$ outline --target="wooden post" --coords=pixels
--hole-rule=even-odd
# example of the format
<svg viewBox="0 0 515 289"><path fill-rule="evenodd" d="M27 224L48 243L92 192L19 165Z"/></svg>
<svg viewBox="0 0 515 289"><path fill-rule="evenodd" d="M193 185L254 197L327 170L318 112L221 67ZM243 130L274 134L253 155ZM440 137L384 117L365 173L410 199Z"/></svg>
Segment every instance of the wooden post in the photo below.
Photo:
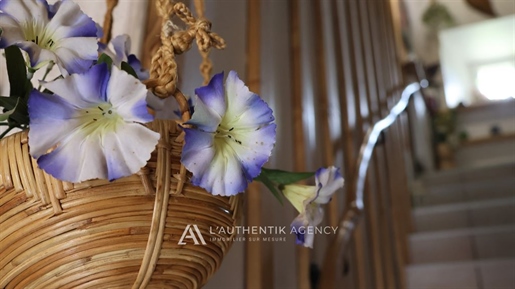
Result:
<svg viewBox="0 0 515 289"><path fill-rule="evenodd" d="M298 0L289 0L290 12L290 21L291 69L292 100L293 122L293 142L295 146L293 151L294 155L294 169L297 171L306 171L305 154L306 152L304 140L303 115L302 104L302 84L301 73L302 69L301 58L300 29L300 8ZM309 275L310 277L310 252L308 248L299 246L296 248L297 254L297 288L304 289L308 289L311 287Z"/></svg>
<svg viewBox="0 0 515 289"><path fill-rule="evenodd" d="M378 165L376 161L378 151L374 151L368 174L365 190L365 212L368 236L369 238L369 247L371 262L372 273L374 277L372 286L375 288L387 288L385 280L383 264L384 239L381 230L382 222L380 201L381 188L374 185L379 182L379 176ZM370 26L368 9L366 1L359 1L358 6L361 31L361 48L364 61L364 74L366 86L366 95L368 111L368 116L366 120L369 126L373 125L379 118L378 113L376 81L374 71L374 56L372 48L372 32Z"/></svg>
<svg viewBox="0 0 515 289"><path fill-rule="evenodd" d="M261 29L261 4L260 0L252 0L248 2L247 12L248 10L247 25L247 82L250 90L258 94L260 93L260 89L261 57L260 53ZM245 288L263 288L263 272L264 260L263 247L261 242L245 242ZM260 226L262 221L262 204L259 185L253 182L248 188L246 194L247 199L246 204L246 225L250 227L255 226ZM246 238L249 238L248 233Z"/></svg>
<svg viewBox="0 0 515 289"><path fill-rule="evenodd" d="M145 29L145 36L142 42L141 56L142 66L148 69L151 65L151 60L153 56L157 50L160 44L161 23L161 19L158 14L156 6L155 1L148 1L146 22Z"/></svg>
<svg viewBox="0 0 515 289"><path fill-rule="evenodd" d="M376 187L378 192L377 199L379 204L380 224L381 237L383 244L382 248L383 266L386 288L397 288L398 281L396 269L396 264L394 260L395 254L394 238L392 234L394 220L391 214L391 209L389 205L389 198L391 189L390 182L386 173L388 169L386 156L384 147L377 147L374 161L377 165L376 170L377 174ZM379 118L385 116L386 110L386 101L387 97L386 92L390 83L386 74L392 73L389 69L389 63L385 57L384 53L386 42L384 35L382 31L383 25L381 18L384 14L384 10L380 7L379 3L369 1L368 4L368 15L372 40L371 44L373 51L376 90L377 113ZM389 138L390 134L385 137Z"/></svg>
<svg viewBox="0 0 515 289"><path fill-rule="evenodd" d="M321 131L324 146L323 148L324 158L323 162L324 166L334 165L335 158L333 148L333 142L330 134L329 111L326 70L326 60L324 40L324 33L322 17L322 0L318 0L313 2L312 1L313 6L315 27L315 35L319 35L315 44L316 66L316 73L318 77L317 81L318 85L317 100L319 103L319 111L318 115L317 126ZM338 203L340 198L335 194L327 206L328 225L335 227L338 225L338 216L339 218Z"/></svg>
<svg viewBox="0 0 515 289"><path fill-rule="evenodd" d="M407 250L407 245L404 239L402 211L398 201L399 197L399 193L402 189L401 180L398 173L402 173L403 162L399 160L399 155L403 152L398 149L398 135L396 125L392 125L388 132L385 143L387 168L387 173L389 180L389 194L387 204L391 205L391 218L393 233L394 254L393 256L395 261L394 272L398 288L405 288L404 270L405 260L404 250ZM377 8L381 12L378 19L381 26L381 36L385 44L382 56L386 64L383 68L384 82L386 90L391 92L393 88L397 88L399 79L395 74L400 72L397 68L397 63L393 43L393 39L390 39L388 16L388 0L380 2ZM397 98L394 93L390 93L390 95L386 95L384 101L387 109L389 104L392 106Z"/></svg>
<svg viewBox="0 0 515 289"><path fill-rule="evenodd" d="M352 82L352 88L354 99L354 107L356 123L354 137L356 141L354 149L354 155L357 156L364 137L365 120L369 115L369 108L367 104L363 57L361 46L361 39L363 32L360 25L358 8L356 0L346 1L346 14L347 26L349 38L348 37ZM367 254L370 249L366 224L367 220L366 215L357 226L354 235L354 250L356 255L355 262L355 266L357 273L357 281L356 288L364 289L372 286L373 279L368 269L370 261ZM355 171L357 158L353 158L354 165L353 172ZM357 176L353 175L353 182L356 181ZM357 198L354 193L352 198ZM356 187L352 187L355 193ZM366 207L365 210L370 210ZM363 193L370 193L366 191Z"/></svg>

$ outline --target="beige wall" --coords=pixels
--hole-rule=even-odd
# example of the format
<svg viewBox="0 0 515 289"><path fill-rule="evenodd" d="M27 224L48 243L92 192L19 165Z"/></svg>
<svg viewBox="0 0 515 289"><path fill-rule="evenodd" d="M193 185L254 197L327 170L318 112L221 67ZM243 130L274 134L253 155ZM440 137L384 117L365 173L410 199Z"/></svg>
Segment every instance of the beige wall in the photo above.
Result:
<svg viewBox="0 0 515 289"><path fill-rule="evenodd" d="M422 59L426 63L434 63L439 60L438 51L439 46L435 35L431 35L421 19L431 0L403 0L405 5L411 27L411 36L413 40L413 44L416 55ZM445 5L453 16L458 26L461 25L479 22L485 20L493 18L479 12L468 5L465 0L439 0L438 2ZM494 10L499 16L515 14L515 5L513 0L490 0Z"/></svg>

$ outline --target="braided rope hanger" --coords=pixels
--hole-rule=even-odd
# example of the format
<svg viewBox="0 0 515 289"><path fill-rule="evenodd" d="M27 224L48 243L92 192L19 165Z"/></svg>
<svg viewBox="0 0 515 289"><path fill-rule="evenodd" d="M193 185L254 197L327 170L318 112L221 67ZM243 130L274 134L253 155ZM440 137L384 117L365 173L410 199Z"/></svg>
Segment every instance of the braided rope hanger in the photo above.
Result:
<svg viewBox="0 0 515 289"><path fill-rule="evenodd" d="M161 43L162 45L152 59L151 78L146 84L157 96L164 98L175 94L177 82L177 65L175 61L175 55L180 54L190 49L193 41L195 39L200 52L203 53L203 58L207 60L207 53L212 46L218 49L225 49L225 41L215 33L211 32L211 23L202 17L195 18L184 3L177 3L173 4L168 0L156 0L157 11L162 18ZM205 81L209 79L209 75L212 65L209 60L203 62L204 67L201 70ZM171 20L173 16L176 16L188 26L185 30L178 30ZM199 5L197 10L201 10L204 5ZM180 107L182 101L178 100Z"/></svg>

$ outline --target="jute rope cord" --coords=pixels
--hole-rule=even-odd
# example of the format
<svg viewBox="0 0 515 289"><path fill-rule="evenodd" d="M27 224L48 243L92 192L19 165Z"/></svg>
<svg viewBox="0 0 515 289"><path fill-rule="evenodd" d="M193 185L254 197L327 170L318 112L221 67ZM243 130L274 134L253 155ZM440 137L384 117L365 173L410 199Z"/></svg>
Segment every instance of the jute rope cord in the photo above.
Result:
<svg viewBox="0 0 515 289"><path fill-rule="evenodd" d="M80 183L71 183L59 181L38 168L37 163L30 155L26 130L0 140L0 235L0 288L200 288L221 264L222 259L230 247L233 234L210 235L210 228L235 226L239 215L240 198L214 196L188 182L189 175L180 161L184 135L176 121L156 120L146 125L151 129L161 134L161 138L147 165L134 175L111 182L103 180L93 180ZM206 52L210 47L223 48L223 40L209 30L208 21L195 19L184 4L158 0L157 4L163 20L162 45L152 62L151 79L147 82L147 86L162 97L174 96L180 105L183 122L189 119L189 108L184 96L176 87L177 73L174 55L188 50L193 40ZM207 244L197 246L189 238L183 246L178 242L188 225L196 225ZM189 26L184 30L170 29L171 15L176 15ZM116 0L108 0L108 14L112 14Z"/></svg>
<svg viewBox="0 0 515 289"><path fill-rule="evenodd" d="M199 68L202 76L203 76L203 85L207 85L210 79L210 76L212 72L212 63L209 57L209 49L205 50L202 50L199 46L199 52L202 58L202 61ZM203 0L194 0L194 4L196 12L199 18L204 18L204 13L205 9Z"/></svg>
<svg viewBox="0 0 515 289"><path fill-rule="evenodd" d="M147 86L152 89L155 95L165 98L175 93L177 81L177 65L175 61L175 55L180 54L190 49L193 41L196 40L199 51L207 53L211 47L222 49L225 47L225 41L215 33L211 32L211 23L202 17L198 19L195 18L184 3L173 3L168 0L156 0L157 11L162 18L161 45L157 52L152 59L152 67L150 73L151 80L147 81ZM176 16L188 26L185 30L180 30L172 23L172 16ZM203 70L204 81L209 78L209 74L211 70L211 64L207 64Z"/></svg>

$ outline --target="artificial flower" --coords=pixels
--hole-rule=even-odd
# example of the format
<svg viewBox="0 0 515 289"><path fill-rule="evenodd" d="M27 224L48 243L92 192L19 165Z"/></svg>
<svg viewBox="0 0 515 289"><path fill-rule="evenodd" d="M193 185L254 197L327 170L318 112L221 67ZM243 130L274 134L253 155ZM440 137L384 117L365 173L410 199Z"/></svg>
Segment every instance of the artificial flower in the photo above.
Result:
<svg viewBox="0 0 515 289"><path fill-rule="evenodd" d="M223 87L223 73L215 75L207 86L201 87L195 90L197 96L194 112L191 119L186 124L194 127L185 129L185 143L182 153L182 162L188 170L193 172L192 183L205 189L215 195L229 196L244 191L250 182L260 174L262 166L268 161L275 142L276 128L272 111L266 103L257 94L250 92L248 88L238 77L236 72L230 71Z"/></svg>
<svg viewBox="0 0 515 289"><path fill-rule="evenodd" d="M285 197L289 200L299 213L292 223L292 231L296 232L296 240L297 244L312 248L314 239L314 235L311 230L305 230L311 226L316 226L322 222L324 213L321 205L328 203L335 192L339 189L343 187L344 181L342 176L339 171L339 169L333 166L328 168L322 168L318 169L315 175L315 186L299 185L285 185L282 190Z"/></svg>
<svg viewBox="0 0 515 289"><path fill-rule="evenodd" d="M70 0L57 1L54 5L49 5L46 0L0 0L0 26L3 30L3 34L0 40L0 48L5 48L12 45L16 45L28 53L30 60L30 66L34 69L38 69L51 61L56 63L63 75L82 72L88 69L98 57L97 37L101 36L101 30L95 22L81 11L78 5Z"/></svg>
<svg viewBox="0 0 515 289"><path fill-rule="evenodd" d="M107 64L95 65L83 74L75 74L49 83L41 82L42 86L56 94L48 94L33 90L28 101L30 124L29 138L30 154L37 159L39 167L58 179L75 182L98 178L113 180L133 174L146 164L159 139L159 134L140 124L152 121L153 117L148 113L146 101L147 90L143 84L127 73L115 67L109 71Z"/></svg>
<svg viewBox="0 0 515 289"><path fill-rule="evenodd" d="M113 60L113 64L119 68L121 68L122 61L128 63L135 71L137 75L140 80L145 80L149 78L149 74L148 70L144 69L141 63L134 54L130 54L131 42L129 35L124 34L116 37L111 40L108 45L100 44L99 52L104 53L109 56Z"/></svg>

